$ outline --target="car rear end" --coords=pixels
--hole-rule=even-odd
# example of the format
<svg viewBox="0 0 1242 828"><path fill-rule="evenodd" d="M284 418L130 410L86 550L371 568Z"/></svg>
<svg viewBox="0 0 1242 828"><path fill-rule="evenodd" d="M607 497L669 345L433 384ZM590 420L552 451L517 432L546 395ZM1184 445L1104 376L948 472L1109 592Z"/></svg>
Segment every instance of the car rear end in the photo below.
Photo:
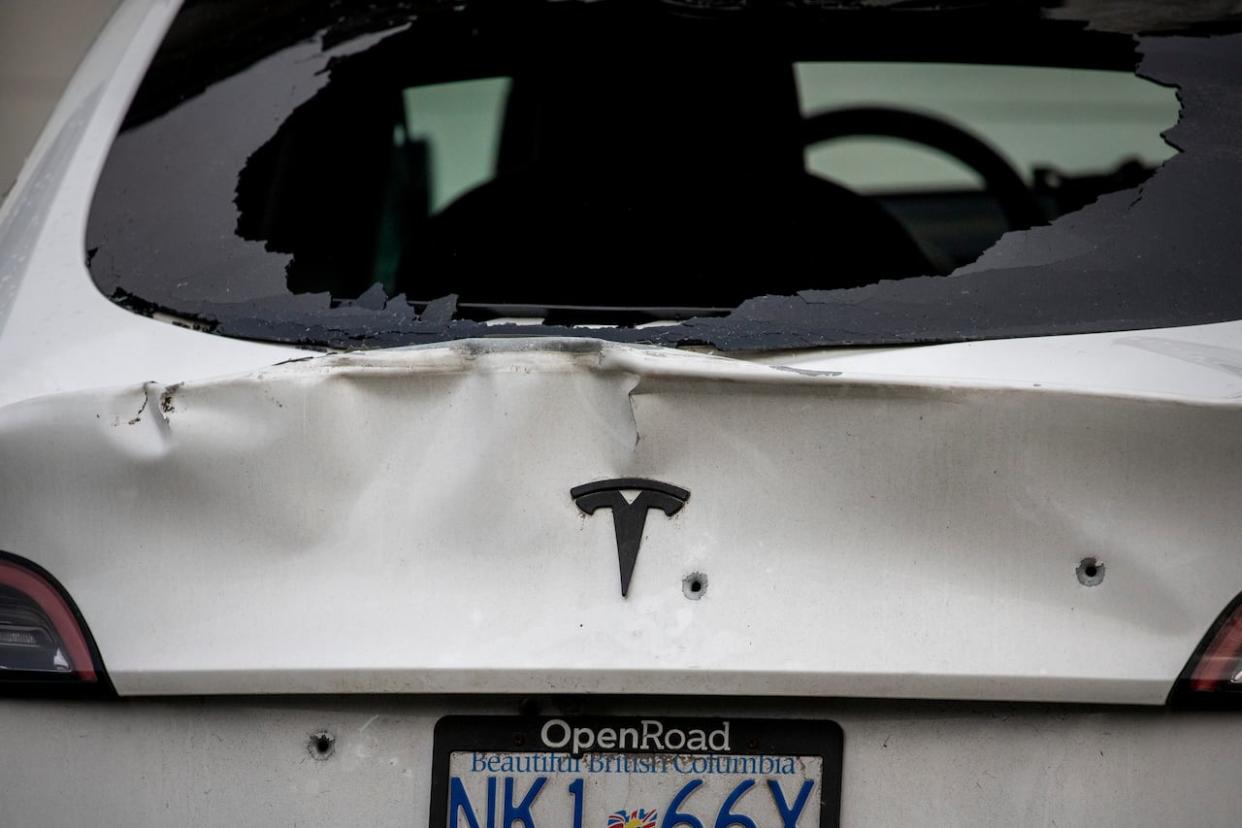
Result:
<svg viewBox="0 0 1242 828"><path fill-rule="evenodd" d="M1179 36L1209 22L982 8L911 10L613 4L328 9L194 1L179 9L138 0L123 5L80 71L0 218L0 655L0 821L4 824L331 824L645 828L918 824L1236 824L1241 672L1242 349L1228 225L1230 61L1242 61L1235 35ZM1055 187L1023 166L1028 225L982 161L983 194L931 177L895 189L884 161L829 189L772 166L745 153L783 152L768 91L707 92L686 106L700 121L752 115L733 151L657 152L658 122L579 134L635 156L589 169L566 112L599 129L622 108L692 131L676 104L734 47L750 44L739 84L783 65L805 101L853 78L1012 63L1032 89L1062 70L1130 102L1114 119L1143 121L1160 103L1124 65L1180 85L1179 155L1135 142L1136 166L1121 174L1066 155ZM653 31L630 99L619 34ZM852 233L891 249L872 269ZM560 83L573 66L596 71L598 101L582 79ZM801 205L773 221L765 196ZM806 248L804 217L830 222ZM957 127L946 150L976 159ZM918 46L924 27L958 41ZM1005 53L966 43L990 31ZM371 127L385 152L358 153ZM672 233L670 213L701 209ZM481 180L469 152L493 159ZM875 103L864 86L843 104Z"/></svg>

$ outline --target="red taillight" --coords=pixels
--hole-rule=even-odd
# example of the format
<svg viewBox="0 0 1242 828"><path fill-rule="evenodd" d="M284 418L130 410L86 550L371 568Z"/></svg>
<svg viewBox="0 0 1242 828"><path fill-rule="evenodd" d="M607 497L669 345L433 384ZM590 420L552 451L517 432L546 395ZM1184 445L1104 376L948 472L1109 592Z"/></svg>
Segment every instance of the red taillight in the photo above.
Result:
<svg viewBox="0 0 1242 828"><path fill-rule="evenodd" d="M89 634L74 606L52 577L31 563L15 556L0 553L0 691L73 686L80 689L98 688L106 684Z"/></svg>
<svg viewBox="0 0 1242 828"><path fill-rule="evenodd" d="M1238 595L1212 626L1175 685L1172 700L1176 702L1227 702L1231 704L1242 704L1242 595Z"/></svg>

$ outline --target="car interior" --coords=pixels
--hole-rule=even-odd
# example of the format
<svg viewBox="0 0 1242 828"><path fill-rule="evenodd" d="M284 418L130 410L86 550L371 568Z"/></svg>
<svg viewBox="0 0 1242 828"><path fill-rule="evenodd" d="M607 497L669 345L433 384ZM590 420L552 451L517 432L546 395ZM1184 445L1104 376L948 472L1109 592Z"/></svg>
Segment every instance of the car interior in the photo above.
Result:
<svg viewBox="0 0 1242 828"><path fill-rule="evenodd" d="M984 78L1004 62L1114 73L1137 85L1129 46L1079 42L1078 29L1057 30L1053 53L1043 33L1000 45L940 43L934 50L909 33L889 43L875 33L814 38L788 31L788 23L671 14L666 9L621 13L615 4L550 4L544 14L453 18L396 32L365 51L332 61L324 88L296 110L246 163L237 183L238 235L292 255L286 274L290 291L353 299L377 288L421 306L447 294L457 295L457 316L479 320L529 318L573 324L630 324L726 313L752 296L857 287L888 279L947 274L972 261L1004 234L1053 221L1108 193L1140 184L1162 160L1128 151L1127 135L1145 124L1119 124L1112 161L1096 168L1067 170L1048 163L1023 169L977 129L918 100L878 102L834 87L832 68L839 60L899 61L914 71L958 59ZM975 182L859 189L807 162L822 147L859 139L895 142L942 155ZM821 67L817 81L845 103L809 109L804 66Z"/></svg>

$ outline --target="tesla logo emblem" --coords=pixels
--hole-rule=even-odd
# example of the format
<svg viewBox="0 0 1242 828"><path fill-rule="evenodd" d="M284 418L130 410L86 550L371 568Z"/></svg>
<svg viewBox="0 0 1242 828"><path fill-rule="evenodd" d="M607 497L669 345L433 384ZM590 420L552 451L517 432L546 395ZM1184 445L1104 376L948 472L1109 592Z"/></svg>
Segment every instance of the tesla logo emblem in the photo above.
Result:
<svg viewBox="0 0 1242 828"><path fill-rule="evenodd" d="M622 478L586 484L573 488L570 493L580 510L590 516L601 508L608 508L612 514L617 545L622 597L626 597L641 542L648 510L658 509L670 517L682 509L690 494L687 490L668 484L652 480L636 478ZM622 494L622 490L637 490L638 494L633 501L627 501Z"/></svg>

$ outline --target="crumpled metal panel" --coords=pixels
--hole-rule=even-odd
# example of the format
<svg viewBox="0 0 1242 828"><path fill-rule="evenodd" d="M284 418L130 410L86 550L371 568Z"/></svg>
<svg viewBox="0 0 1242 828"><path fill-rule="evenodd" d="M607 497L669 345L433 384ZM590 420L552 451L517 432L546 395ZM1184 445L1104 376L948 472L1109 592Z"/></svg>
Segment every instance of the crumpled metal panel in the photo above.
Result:
<svg viewBox="0 0 1242 828"><path fill-rule="evenodd" d="M828 695L1160 703L1214 616L1242 587L1242 408L1236 403L1099 395L996 384L882 379L768 366L693 353L577 340L485 340L319 357L216 380L53 395L0 407L0 548L44 565L66 585L90 626L112 679L122 694L353 692L573 692ZM620 596L613 524L607 512L583 516L568 494L578 484L615 477L649 477L689 489L692 498L673 518L651 512L627 599ZM1075 568L1088 556L1106 564L1099 586L1080 584ZM687 600L682 579L695 571L707 577L701 600Z"/></svg>

